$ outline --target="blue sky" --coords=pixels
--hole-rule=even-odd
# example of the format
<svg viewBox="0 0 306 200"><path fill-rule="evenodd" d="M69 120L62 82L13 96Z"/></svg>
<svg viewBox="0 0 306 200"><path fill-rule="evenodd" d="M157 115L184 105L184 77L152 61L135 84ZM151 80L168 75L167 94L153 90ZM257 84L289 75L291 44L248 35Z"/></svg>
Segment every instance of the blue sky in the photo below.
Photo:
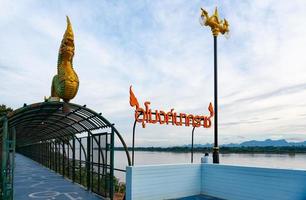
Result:
<svg viewBox="0 0 306 200"><path fill-rule="evenodd" d="M239 142L252 139L262 140L268 138L295 141L306 140L306 65L306 27L303 22L306 17L306 2L302 0L287 1L283 0L247 1L180 1L176 0L144 1L64 1L18 1L0 0L0 75L1 79L0 92L0 102L15 108L35 102L43 101L43 97L50 95L51 80L56 71L56 64L59 45L66 26L65 15L70 17L74 29L76 50L74 60L74 67L80 78L80 86L78 95L72 102L80 104L86 104L114 122L129 144L131 140L133 120L133 110L129 105L129 86L133 85L135 95L141 103L150 100L152 109L169 110L174 107L176 112L207 114L207 107L213 99L213 40L209 29L201 27L199 23L200 6L211 12L218 5L220 16L227 18L230 24L231 36L228 40L222 36L218 38L219 84L219 101L220 143ZM147 129L137 128L137 146L170 146L190 143L191 128L153 125L148 124ZM196 129L196 143L213 143L213 129Z"/></svg>

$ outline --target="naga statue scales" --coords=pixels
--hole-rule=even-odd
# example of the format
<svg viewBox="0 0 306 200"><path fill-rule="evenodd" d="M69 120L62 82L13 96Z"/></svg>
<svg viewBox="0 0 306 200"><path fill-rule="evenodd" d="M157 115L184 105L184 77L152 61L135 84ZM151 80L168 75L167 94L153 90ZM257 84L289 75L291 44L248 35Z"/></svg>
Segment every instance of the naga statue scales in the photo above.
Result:
<svg viewBox="0 0 306 200"><path fill-rule="evenodd" d="M73 68L73 60L75 47L74 46L74 36L71 23L67 15L67 27L62 40L61 43L58 56L57 69L57 74L53 77L51 91L51 97L47 101L58 101L61 99L66 103L67 103L76 96L79 86L79 80L77 75Z"/></svg>

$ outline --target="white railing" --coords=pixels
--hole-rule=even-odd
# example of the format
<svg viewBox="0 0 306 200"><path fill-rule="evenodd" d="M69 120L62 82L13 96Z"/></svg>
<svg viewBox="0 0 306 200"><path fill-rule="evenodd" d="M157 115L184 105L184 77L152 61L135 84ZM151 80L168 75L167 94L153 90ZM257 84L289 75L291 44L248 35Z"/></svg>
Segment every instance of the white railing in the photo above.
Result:
<svg viewBox="0 0 306 200"><path fill-rule="evenodd" d="M298 170L275 169L271 168L243 167L239 166L221 165L203 164L202 169L202 178L201 193L229 200L247 200L245 199L254 200L302 200L306 199L306 171Z"/></svg>
<svg viewBox="0 0 306 200"><path fill-rule="evenodd" d="M127 167L126 180L126 200L147 200L172 199L200 194L204 194L230 200L244 200L248 199L257 200L302 200L306 199L306 171L300 170L273 169L267 168L244 167L238 166L205 164L179 164L175 165L159 165L141 166Z"/></svg>
<svg viewBox="0 0 306 200"><path fill-rule="evenodd" d="M197 194L201 193L201 164L181 164L179 165L163 165L145 166L141 166L127 167L126 180L126 194L127 200L147 200L170 199Z"/></svg>

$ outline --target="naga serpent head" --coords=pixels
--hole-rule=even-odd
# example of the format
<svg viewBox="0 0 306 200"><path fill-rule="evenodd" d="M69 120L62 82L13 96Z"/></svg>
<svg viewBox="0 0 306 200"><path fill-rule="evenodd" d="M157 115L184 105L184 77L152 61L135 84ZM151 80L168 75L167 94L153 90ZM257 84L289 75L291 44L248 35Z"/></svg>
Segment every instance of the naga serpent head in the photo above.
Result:
<svg viewBox="0 0 306 200"><path fill-rule="evenodd" d="M74 43L74 36L70 20L68 16L67 17L67 27L62 40L60 48L59 53L61 56L63 60L73 61L72 60L72 59L74 55L74 48L75 50Z"/></svg>

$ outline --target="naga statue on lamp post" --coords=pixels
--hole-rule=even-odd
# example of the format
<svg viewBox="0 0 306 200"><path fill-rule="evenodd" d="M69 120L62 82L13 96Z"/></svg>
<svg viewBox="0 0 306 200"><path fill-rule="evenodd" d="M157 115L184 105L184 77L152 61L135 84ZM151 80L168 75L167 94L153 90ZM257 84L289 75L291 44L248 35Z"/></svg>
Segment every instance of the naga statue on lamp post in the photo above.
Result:
<svg viewBox="0 0 306 200"><path fill-rule="evenodd" d="M217 38L220 33L223 35L229 33L229 25L227 20L226 19L222 20L219 19L218 11L216 7L214 14L210 16L209 16L207 11L202 8L201 9L201 13L200 22L202 26L207 26L211 28L212 33L214 40L214 106L215 110L214 125L214 137L213 158L213 163L219 163L219 156L218 135L218 100L217 69Z"/></svg>

